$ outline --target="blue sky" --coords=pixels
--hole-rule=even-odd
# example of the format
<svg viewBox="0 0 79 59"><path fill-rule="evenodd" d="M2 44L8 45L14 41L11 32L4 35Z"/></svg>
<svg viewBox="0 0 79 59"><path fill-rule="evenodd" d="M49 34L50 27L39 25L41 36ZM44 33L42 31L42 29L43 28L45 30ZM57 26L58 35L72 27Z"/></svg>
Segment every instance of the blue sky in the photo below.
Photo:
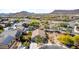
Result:
<svg viewBox="0 0 79 59"><path fill-rule="evenodd" d="M0 13L6 13L13 12L26 11L38 13L47 13L51 12L56 9L79 9L79 1L77 0L0 0Z"/></svg>

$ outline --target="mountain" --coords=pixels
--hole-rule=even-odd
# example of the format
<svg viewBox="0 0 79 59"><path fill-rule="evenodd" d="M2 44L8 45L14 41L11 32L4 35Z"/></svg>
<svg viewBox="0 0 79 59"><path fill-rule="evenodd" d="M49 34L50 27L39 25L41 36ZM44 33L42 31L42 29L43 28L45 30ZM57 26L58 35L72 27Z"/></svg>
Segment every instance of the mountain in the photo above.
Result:
<svg viewBox="0 0 79 59"><path fill-rule="evenodd" d="M79 14L79 9L74 9L76 10L56 10L50 13L53 14Z"/></svg>
<svg viewBox="0 0 79 59"><path fill-rule="evenodd" d="M27 12L25 11L20 11L22 12L12 13L2 13L1 12L0 17L21 17L30 16L34 14L34 13Z"/></svg>
<svg viewBox="0 0 79 59"><path fill-rule="evenodd" d="M22 11L20 12L14 13L7 15L10 17L24 17L33 15L35 13L25 12L27 11Z"/></svg>
<svg viewBox="0 0 79 59"><path fill-rule="evenodd" d="M5 17L9 15L10 14L0 13L0 17Z"/></svg>

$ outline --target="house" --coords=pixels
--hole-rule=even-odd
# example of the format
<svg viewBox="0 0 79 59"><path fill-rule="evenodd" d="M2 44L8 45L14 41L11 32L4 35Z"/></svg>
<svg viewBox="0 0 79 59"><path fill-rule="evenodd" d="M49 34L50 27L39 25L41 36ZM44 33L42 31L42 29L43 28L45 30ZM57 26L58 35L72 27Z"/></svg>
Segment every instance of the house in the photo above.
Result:
<svg viewBox="0 0 79 59"><path fill-rule="evenodd" d="M79 34L79 27L77 26L75 26L74 29L74 33L75 33Z"/></svg>
<svg viewBox="0 0 79 59"><path fill-rule="evenodd" d="M0 24L1 26L5 27L5 24Z"/></svg>
<svg viewBox="0 0 79 59"><path fill-rule="evenodd" d="M76 20L74 27L74 33L79 34L79 22L77 21Z"/></svg>
<svg viewBox="0 0 79 59"><path fill-rule="evenodd" d="M1 21L8 21L10 19L6 18L2 18Z"/></svg>
<svg viewBox="0 0 79 59"><path fill-rule="evenodd" d="M0 34L0 49L7 49L11 47L11 46L15 41L15 36L17 31L16 30L14 31L11 30L7 30L3 32Z"/></svg>
<svg viewBox="0 0 79 59"><path fill-rule="evenodd" d="M37 29L33 31L32 34L32 38L33 38L39 35L42 37L45 37L45 31L43 30Z"/></svg>
<svg viewBox="0 0 79 59"><path fill-rule="evenodd" d="M32 37L32 42L35 42L35 38L38 36L42 37L44 40L45 41L47 42L45 31L40 29L37 29L32 32L32 36L31 39Z"/></svg>

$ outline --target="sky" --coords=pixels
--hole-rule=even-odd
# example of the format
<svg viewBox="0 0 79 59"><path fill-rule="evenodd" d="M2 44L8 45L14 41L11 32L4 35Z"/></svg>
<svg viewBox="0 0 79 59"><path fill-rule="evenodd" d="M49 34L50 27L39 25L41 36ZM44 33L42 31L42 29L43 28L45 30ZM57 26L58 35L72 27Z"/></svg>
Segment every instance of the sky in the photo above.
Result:
<svg viewBox="0 0 79 59"><path fill-rule="evenodd" d="M13 12L25 11L37 13L49 13L56 9L63 9L64 11L64 9L68 10L73 9L79 9L79 1L77 0L0 0L0 13L11 13L9 12L13 13L11 12L15 13Z"/></svg>

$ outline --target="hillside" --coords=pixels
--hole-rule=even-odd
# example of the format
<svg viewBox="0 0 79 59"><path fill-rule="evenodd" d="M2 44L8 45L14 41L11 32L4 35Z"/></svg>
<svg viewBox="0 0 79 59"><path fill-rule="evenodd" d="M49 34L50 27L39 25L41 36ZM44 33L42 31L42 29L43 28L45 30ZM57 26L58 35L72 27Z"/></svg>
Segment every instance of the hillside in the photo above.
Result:
<svg viewBox="0 0 79 59"><path fill-rule="evenodd" d="M52 12L50 13L53 14L79 14L79 9L74 9L76 10L55 10Z"/></svg>

